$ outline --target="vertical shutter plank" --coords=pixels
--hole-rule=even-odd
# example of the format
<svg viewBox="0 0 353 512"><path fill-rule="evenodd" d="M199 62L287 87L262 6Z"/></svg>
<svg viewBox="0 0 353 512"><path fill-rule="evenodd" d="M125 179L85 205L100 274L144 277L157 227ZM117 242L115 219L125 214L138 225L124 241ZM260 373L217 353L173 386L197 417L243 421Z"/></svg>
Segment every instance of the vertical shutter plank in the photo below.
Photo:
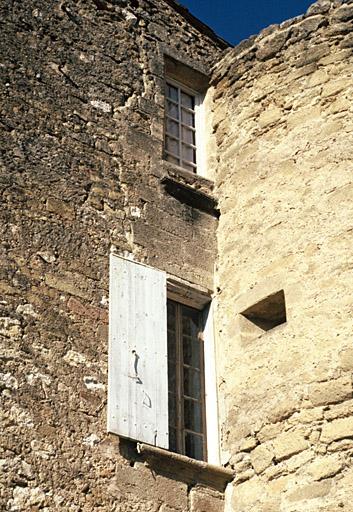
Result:
<svg viewBox="0 0 353 512"><path fill-rule="evenodd" d="M166 303L166 273L111 254L110 265L110 310L108 408L108 430L119 435L168 449L168 395L167 362Z"/></svg>

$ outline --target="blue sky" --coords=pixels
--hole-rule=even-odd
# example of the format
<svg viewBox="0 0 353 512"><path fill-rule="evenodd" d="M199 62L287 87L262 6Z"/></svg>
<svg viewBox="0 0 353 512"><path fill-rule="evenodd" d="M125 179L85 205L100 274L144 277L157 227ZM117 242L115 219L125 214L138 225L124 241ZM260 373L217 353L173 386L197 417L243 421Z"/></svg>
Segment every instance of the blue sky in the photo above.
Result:
<svg viewBox="0 0 353 512"><path fill-rule="evenodd" d="M314 0L178 0L181 4L188 8L190 12L206 24L210 26L217 34L227 40L229 43L236 44L251 35L256 34L262 29L274 23L279 23L285 20L304 13Z"/></svg>

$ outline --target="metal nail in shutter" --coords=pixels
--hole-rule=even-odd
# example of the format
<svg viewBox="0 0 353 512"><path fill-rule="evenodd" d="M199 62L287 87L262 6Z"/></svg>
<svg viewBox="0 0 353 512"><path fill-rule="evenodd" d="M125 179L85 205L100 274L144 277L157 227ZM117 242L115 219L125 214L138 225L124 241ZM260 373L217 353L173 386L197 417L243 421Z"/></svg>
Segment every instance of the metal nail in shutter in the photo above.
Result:
<svg viewBox="0 0 353 512"><path fill-rule="evenodd" d="M166 273L111 254L110 263L110 325L108 399L108 431L132 439L168 449L168 392L166 296Z"/></svg>

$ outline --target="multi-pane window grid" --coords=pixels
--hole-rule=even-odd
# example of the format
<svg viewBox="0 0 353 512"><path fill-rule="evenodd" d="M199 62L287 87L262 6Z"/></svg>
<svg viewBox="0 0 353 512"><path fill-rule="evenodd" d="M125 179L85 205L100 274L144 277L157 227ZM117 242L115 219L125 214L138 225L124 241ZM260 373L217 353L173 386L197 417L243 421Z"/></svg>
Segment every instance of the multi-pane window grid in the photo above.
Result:
<svg viewBox="0 0 353 512"><path fill-rule="evenodd" d="M195 104L196 96L190 93L178 86L167 82L166 87L165 151L165 156L166 160L192 172L196 173L196 141L195 118Z"/></svg>
<svg viewBox="0 0 353 512"><path fill-rule="evenodd" d="M206 460L205 396L204 389L204 366L203 343L201 333L201 317L200 312L194 309L172 301L168 301L168 373L169 391L168 395L169 403L169 449L199 460Z"/></svg>

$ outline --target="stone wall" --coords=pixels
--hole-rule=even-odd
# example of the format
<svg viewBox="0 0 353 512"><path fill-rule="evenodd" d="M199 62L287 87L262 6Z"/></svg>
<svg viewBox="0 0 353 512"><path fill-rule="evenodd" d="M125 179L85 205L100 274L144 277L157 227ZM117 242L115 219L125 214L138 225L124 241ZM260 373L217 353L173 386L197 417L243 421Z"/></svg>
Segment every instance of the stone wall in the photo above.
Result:
<svg viewBox="0 0 353 512"><path fill-rule="evenodd" d="M181 61L205 74L226 45L213 34L170 1L148 0L16 1L1 1L1 92L3 99L0 114L1 161L0 165L1 235L0 287L1 391L1 457L0 510L16 511L33 510L60 511L181 511L198 508L193 503L211 500L219 511L220 497L151 471L125 447L119 447L117 438L106 434L108 266L110 247L197 285L212 291L216 219L169 196L161 185L161 178L168 174L198 190L212 194L212 184L209 180L181 174L162 161L164 100L164 54Z"/></svg>
<svg viewBox="0 0 353 512"><path fill-rule="evenodd" d="M353 3L323 0L313 5L306 15L265 30L257 37L244 42L227 54L215 68L213 83L215 89L214 126L218 150L216 187L221 213L218 235L218 263L217 268L218 304L217 313L219 380L223 460L236 469L237 475L226 509L241 512L351 511L353 472L352 320L353 116ZM250 307L284 289L287 321L269 330L254 326L246 315Z"/></svg>
<svg viewBox="0 0 353 512"><path fill-rule="evenodd" d="M171 0L103 0L47 2L5 0L0 8L3 31L1 58L0 162L1 236L0 286L1 400L0 508L4 510L84 511L221 512L224 500L219 492L147 466L129 443L106 434L108 259L110 247L212 292L216 218L167 194L161 180L167 176L188 187L219 198L221 217L218 231L217 312L220 417L223 462L237 471L236 483L228 488L226 509L244 512L350 511L353 445L352 349L351 345L352 145L353 2L320 0L304 16L269 28L221 57L225 44ZM209 144L209 178L215 177L216 189L208 179L182 172L162 161L165 54L207 76L217 60L207 106L213 102L213 137ZM280 290L284 291L287 322L265 331L278 315ZM269 315L266 328L251 320L252 307L267 298L256 314Z"/></svg>

